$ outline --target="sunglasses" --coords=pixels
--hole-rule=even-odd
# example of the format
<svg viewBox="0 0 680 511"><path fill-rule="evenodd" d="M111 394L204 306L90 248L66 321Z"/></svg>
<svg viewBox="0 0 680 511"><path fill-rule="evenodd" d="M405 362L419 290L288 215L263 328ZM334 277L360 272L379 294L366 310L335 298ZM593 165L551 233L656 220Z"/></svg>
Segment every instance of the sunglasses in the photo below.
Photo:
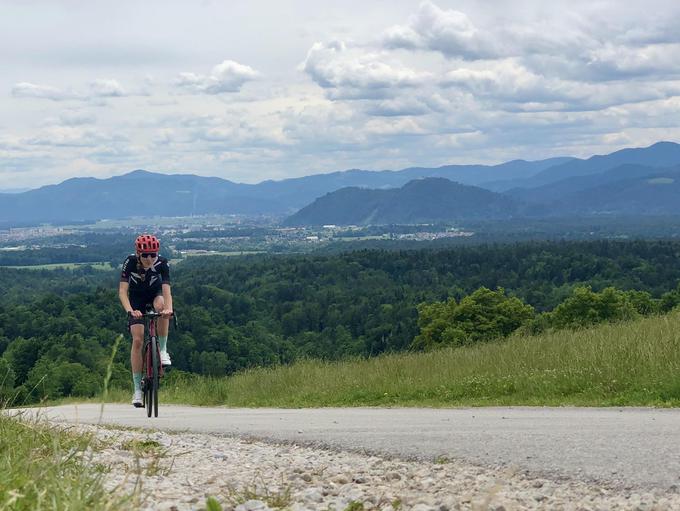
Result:
<svg viewBox="0 0 680 511"><path fill-rule="evenodd" d="M139 255L143 258L154 258L158 255L155 253L142 253Z"/></svg>

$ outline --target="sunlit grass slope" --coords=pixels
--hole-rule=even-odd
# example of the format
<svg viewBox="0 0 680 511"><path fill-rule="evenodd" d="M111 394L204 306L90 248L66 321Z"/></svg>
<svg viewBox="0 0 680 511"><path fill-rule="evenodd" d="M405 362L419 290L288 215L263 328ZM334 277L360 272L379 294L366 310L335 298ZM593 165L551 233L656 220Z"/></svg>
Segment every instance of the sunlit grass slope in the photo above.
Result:
<svg viewBox="0 0 680 511"><path fill-rule="evenodd" d="M297 407L336 406L450 406L483 405L645 405L674 406L680 404L680 312L672 314L578 331L566 330L534 336L516 336L504 341L430 352L386 355L377 358L339 362L303 361L290 366L250 370L227 378L186 377L165 381L161 391L161 401L202 405Z"/></svg>

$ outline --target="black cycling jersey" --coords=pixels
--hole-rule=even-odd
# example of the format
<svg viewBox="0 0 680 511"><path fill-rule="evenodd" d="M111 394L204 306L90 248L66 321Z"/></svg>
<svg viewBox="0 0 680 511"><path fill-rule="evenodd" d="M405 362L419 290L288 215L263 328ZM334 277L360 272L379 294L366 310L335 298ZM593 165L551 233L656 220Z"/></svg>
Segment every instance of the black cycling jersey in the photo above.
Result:
<svg viewBox="0 0 680 511"><path fill-rule="evenodd" d="M130 254L123 263L120 281L129 283L129 297L138 303L142 299L151 304L156 295L161 294L162 284L170 284L169 264L167 259L159 255L153 265L147 271L143 267L135 254Z"/></svg>

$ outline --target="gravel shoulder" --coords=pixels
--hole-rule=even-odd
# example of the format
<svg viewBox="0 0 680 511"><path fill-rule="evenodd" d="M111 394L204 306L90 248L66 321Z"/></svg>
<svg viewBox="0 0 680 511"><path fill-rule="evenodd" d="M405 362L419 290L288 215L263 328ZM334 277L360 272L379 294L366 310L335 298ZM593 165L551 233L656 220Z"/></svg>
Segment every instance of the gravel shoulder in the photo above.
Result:
<svg viewBox="0 0 680 511"><path fill-rule="evenodd" d="M498 511L514 509L680 509L680 493L676 485L680 471L680 411L652 409L526 408L420 409L339 408L294 410L272 409L241 409L164 406L158 419L148 419L144 413L124 405L106 405L103 416L98 405L68 405L31 411L65 427L90 428L110 443L104 450L93 454L92 463L109 471L107 487L130 490L142 483L140 509L203 510L207 496L212 495L227 509L250 511L272 509L312 510L407 509L417 510L490 509ZM152 446L148 452L136 451L129 446L135 442ZM110 426L93 426L101 422Z"/></svg>
<svg viewBox="0 0 680 511"><path fill-rule="evenodd" d="M228 511L265 511L269 509L357 511L361 509L432 511L464 510L562 509L567 510L625 509L654 510L680 509L680 495L659 491L617 491L573 480L558 481L528 476L512 467L482 467L455 460L441 459L436 462L411 461L314 448L291 444L276 444L203 434L123 430L85 425L67 427L95 433L105 447L93 453L87 462L106 472L106 487L112 491L136 493L134 508L148 510L186 511L204 509L207 497L212 496Z"/></svg>

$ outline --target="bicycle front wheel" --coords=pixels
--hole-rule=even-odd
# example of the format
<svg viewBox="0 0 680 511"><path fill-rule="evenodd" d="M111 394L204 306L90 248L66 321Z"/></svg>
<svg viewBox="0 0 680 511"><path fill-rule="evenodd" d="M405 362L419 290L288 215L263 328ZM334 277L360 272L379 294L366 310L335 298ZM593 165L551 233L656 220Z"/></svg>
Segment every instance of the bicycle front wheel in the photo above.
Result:
<svg viewBox="0 0 680 511"><path fill-rule="evenodd" d="M159 349L156 337L152 337L150 346L152 363L152 379L150 387L151 396L153 403L153 407L154 417L158 417L158 394L160 374L160 358ZM150 408L149 410L149 417L150 415Z"/></svg>
<svg viewBox="0 0 680 511"><path fill-rule="evenodd" d="M152 372L152 359L150 347L150 344L147 344L145 350L144 356L145 366L144 376L145 380L144 391L144 400L147 412L147 417L151 417L153 406L153 394L152 389L153 385Z"/></svg>

